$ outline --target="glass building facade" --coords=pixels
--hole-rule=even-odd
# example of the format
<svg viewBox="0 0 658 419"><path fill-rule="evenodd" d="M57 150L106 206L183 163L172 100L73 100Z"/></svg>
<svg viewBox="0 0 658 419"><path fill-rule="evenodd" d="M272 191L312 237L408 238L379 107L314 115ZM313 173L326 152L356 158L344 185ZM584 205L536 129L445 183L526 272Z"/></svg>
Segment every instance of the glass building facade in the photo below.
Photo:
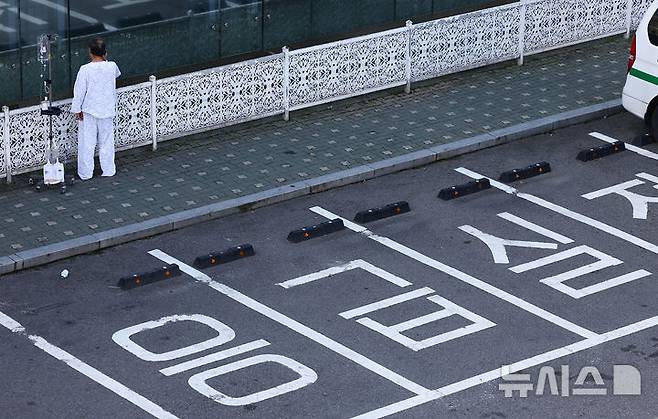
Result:
<svg viewBox="0 0 658 419"><path fill-rule="evenodd" d="M161 77L280 51L282 46L301 47L402 25L406 19L420 21L508 2L485 0L0 0L0 105L16 106L36 103L40 87L36 43L39 35L48 33L58 35L54 45L54 70L53 85L56 97L69 96L78 68L88 61L86 44L94 37L101 35L107 41L110 58L118 63L123 73L122 84L144 81L151 73Z"/></svg>

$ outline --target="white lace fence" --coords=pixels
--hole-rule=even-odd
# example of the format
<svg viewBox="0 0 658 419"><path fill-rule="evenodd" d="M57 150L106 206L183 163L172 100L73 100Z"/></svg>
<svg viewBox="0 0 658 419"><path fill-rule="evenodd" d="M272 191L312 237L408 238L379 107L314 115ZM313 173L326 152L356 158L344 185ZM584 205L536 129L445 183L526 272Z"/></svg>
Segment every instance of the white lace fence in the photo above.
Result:
<svg viewBox="0 0 658 419"><path fill-rule="evenodd" d="M152 76L148 82L119 89L116 128L117 149L122 150L151 144L154 150L160 141L220 127L280 114L287 120L290 111L403 85L408 92L412 82L427 79L513 59L522 64L524 56L617 34L629 33L636 27L651 0L525 0L520 2L414 25L409 21L405 27L342 41L291 51L285 48L282 53L236 64L159 80ZM48 118L40 116L39 106L11 110L3 107L0 152L0 176L11 182L11 176L37 169L45 163L48 134ZM69 112L71 99L56 103L65 111L55 121L55 138L66 159L76 156L77 123Z"/></svg>

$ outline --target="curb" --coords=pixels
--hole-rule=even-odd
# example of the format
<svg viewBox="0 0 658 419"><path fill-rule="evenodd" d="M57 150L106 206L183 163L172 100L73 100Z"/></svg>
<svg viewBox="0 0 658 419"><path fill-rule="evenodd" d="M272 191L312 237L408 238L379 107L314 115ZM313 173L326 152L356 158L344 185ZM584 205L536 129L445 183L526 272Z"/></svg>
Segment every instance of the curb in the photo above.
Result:
<svg viewBox="0 0 658 419"><path fill-rule="evenodd" d="M550 132L557 129L590 121L623 111L621 100L615 100L562 113L442 145L374 163L365 165L226 201L201 207L98 233L40 247L7 256L0 256L0 275L27 269L70 257L92 252L137 240L180 229L192 225L274 204L299 197L426 165L442 160L507 143L520 139Z"/></svg>

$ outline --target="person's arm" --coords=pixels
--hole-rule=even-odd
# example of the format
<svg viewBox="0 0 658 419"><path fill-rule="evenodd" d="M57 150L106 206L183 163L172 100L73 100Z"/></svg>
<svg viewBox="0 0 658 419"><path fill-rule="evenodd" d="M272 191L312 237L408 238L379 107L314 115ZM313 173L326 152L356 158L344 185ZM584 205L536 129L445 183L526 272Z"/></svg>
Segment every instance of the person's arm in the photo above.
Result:
<svg viewBox="0 0 658 419"><path fill-rule="evenodd" d="M83 114L81 108L87 93L87 81L86 74L84 70L80 69L78 73L74 87L74 96L73 101L71 107L71 113L75 113L80 121L83 119Z"/></svg>
<svg viewBox="0 0 658 419"><path fill-rule="evenodd" d="M122 74L118 67L118 66L115 62L114 65L115 63L116 74L116 78L119 78L121 75Z"/></svg>

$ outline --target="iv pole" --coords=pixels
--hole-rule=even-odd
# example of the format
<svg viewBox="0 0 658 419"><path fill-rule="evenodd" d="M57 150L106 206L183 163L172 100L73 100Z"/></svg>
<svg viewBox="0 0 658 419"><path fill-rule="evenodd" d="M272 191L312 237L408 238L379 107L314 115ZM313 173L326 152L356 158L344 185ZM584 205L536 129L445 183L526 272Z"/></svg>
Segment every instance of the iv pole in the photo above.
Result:
<svg viewBox="0 0 658 419"><path fill-rule="evenodd" d="M56 35L47 34L41 35L38 39L38 60L41 64L41 116L49 116L49 127L47 157L47 161L43 169L43 184L39 183L36 187L36 191L41 191L43 185L50 186L61 184L61 193L66 193L66 185L64 177L64 169L63 165L59 160L59 148L55 146L53 131L53 117L58 117L61 113L61 108L53 106L53 90L52 85L53 79L52 56L51 45L56 39Z"/></svg>

